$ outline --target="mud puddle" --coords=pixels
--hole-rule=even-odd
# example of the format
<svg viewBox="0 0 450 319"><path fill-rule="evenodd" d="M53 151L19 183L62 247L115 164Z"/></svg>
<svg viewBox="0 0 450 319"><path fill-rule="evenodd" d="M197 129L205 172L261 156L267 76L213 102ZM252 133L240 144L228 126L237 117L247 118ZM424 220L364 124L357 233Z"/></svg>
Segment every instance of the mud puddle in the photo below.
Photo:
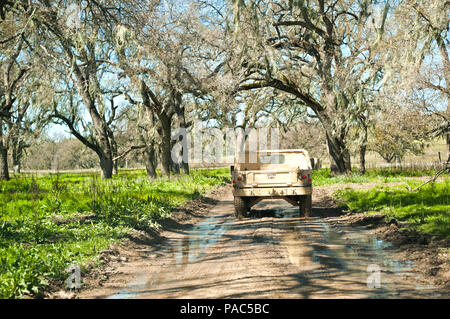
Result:
<svg viewBox="0 0 450 319"><path fill-rule="evenodd" d="M153 291L158 291L159 286L172 282L172 278L182 277L186 267L205 257L209 248L215 244L230 228L234 219L233 214L222 214L218 213L205 217L201 222L193 226L189 229L169 240L169 245L162 249L169 259L160 264L151 275L147 273L140 273L135 280L128 284L127 288L121 290L113 295L108 297L108 299L126 299L141 298L143 294L147 294Z"/></svg>
<svg viewBox="0 0 450 319"><path fill-rule="evenodd" d="M414 271L416 267L412 261L406 261L400 262L391 256L392 245L388 242L377 239L375 235L369 234L361 230L357 231L353 229L340 227L332 229L327 223L320 219L312 219L293 224L292 231L283 235L282 242L286 248L291 262L305 271L305 276L317 279L344 278L348 281L367 285L363 290L368 293L367 298L440 297L432 285L419 284L419 277Z"/></svg>
<svg viewBox="0 0 450 319"><path fill-rule="evenodd" d="M184 267L187 263L191 263L204 256L209 247L215 244L231 226L230 222L224 221L224 216L218 215L208 217L203 221L193 227L188 231L183 239L177 241L172 247L172 251L174 258L177 267ZM226 217L232 217L230 216L225 216Z"/></svg>
<svg viewBox="0 0 450 319"><path fill-rule="evenodd" d="M282 201L263 201L256 206L249 218L238 220L234 219L232 197L228 196L197 224L185 230L171 233L155 258L145 262L146 268L136 271L132 282L109 297L118 299L137 298L434 298L441 297L438 290L418 279L415 267L412 261L400 261L393 258L395 248L388 242L380 240L363 228L342 225L337 217L318 218L298 218L298 209Z"/></svg>
<svg viewBox="0 0 450 319"><path fill-rule="evenodd" d="M140 290L146 287L147 283L147 276L144 272L138 275L138 276L135 280L128 284L127 288L123 289L119 291L115 294L106 298L107 299L129 299L136 298Z"/></svg>

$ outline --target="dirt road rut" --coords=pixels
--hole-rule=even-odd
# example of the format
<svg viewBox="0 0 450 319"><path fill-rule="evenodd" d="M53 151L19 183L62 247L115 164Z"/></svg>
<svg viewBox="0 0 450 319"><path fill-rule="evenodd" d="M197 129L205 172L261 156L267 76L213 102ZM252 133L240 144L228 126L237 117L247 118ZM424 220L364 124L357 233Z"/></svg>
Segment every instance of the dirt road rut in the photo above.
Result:
<svg viewBox="0 0 450 319"><path fill-rule="evenodd" d="M313 212L323 217L298 218L298 209L280 200L264 201L254 207L251 219L235 220L232 195L230 190L199 223L188 229L170 232L166 237L162 246L144 252L146 257L120 268L121 275L102 286L82 292L80 298L227 298L433 298L449 298L414 275L414 263L400 262L391 256L393 247L389 243L379 240L362 228L346 227L338 222L339 217L328 214L323 215L331 209L318 196L313 205Z"/></svg>

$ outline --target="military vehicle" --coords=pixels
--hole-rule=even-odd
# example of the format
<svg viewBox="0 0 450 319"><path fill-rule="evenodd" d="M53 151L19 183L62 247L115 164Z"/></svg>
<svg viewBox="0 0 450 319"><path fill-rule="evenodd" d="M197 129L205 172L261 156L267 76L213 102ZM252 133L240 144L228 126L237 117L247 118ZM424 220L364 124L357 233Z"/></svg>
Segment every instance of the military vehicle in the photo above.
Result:
<svg viewBox="0 0 450 319"><path fill-rule="evenodd" d="M299 213L300 217L309 217L311 213L312 195L312 168L314 164L306 150L300 149L289 149L285 150L268 150L253 152L244 152L237 155L233 166L231 166L235 212L238 219L248 216L252 206L265 199L283 199L295 206L299 206Z"/></svg>

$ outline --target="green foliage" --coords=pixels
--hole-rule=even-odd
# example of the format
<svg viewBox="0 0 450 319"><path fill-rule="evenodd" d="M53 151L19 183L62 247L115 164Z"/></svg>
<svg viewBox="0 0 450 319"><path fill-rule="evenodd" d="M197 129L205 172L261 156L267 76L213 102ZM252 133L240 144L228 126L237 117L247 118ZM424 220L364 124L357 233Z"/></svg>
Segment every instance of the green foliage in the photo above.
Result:
<svg viewBox="0 0 450 319"><path fill-rule="evenodd" d="M398 182L405 181L405 177L412 177L433 176L436 172L431 169L410 169L394 168L372 169L368 169L364 175L356 173L345 175L332 176L329 169L323 168L325 169L313 170L313 184L316 186L322 186L334 184L366 183L373 182L385 183L390 182ZM354 169L352 170L356 172L358 170ZM448 175L441 175L443 176L449 176Z"/></svg>
<svg viewBox="0 0 450 319"><path fill-rule="evenodd" d="M361 212L380 212L391 218L408 222L419 231L430 233L445 237L450 237L450 203L449 199L450 187L450 180L447 179L441 182L426 185L415 192L408 191L404 186L386 187L378 187L368 190L360 190L346 189L335 192L335 196L346 206L352 211ZM409 182L410 186L417 186L419 182Z"/></svg>
<svg viewBox="0 0 450 319"><path fill-rule="evenodd" d="M193 170L189 176L178 176L169 180L161 179L149 183L144 171L140 170L121 172L111 180L100 180L97 175L81 174L69 174L45 175L40 177L20 175L8 182L0 181L0 298L19 298L24 295L37 295L52 279L61 282L67 277L65 270L72 263L81 264L96 260L97 253L106 248L112 243L119 240L134 229L143 230L159 227L158 220L169 216L173 207L181 205L186 201L197 198L214 186L229 182L228 168L216 170ZM92 217L87 220L81 218L88 215Z"/></svg>

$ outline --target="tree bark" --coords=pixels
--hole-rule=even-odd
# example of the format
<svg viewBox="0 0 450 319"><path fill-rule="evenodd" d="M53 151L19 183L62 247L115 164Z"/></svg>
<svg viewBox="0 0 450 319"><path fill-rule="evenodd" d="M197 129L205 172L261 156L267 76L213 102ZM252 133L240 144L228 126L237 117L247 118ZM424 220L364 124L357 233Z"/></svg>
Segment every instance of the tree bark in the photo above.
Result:
<svg viewBox="0 0 450 319"><path fill-rule="evenodd" d="M183 144L183 152L186 152L186 154L183 153L182 156L183 159L180 164L182 174L187 175L189 175L189 145L185 139L187 138L187 134L184 136L180 136L179 141L179 142ZM185 113L185 107L181 105L181 95L179 98L178 105L176 109L177 116L179 124L179 127L186 130L185 132L187 132L188 126L186 122Z"/></svg>
<svg viewBox="0 0 450 319"><path fill-rule="evenodd" d="M155 137L147 134L146 139L144 136L143 140L147 142L145 142L146 146L143 153L144 157L147 174L148 179L151 181L157 177L157 171L156 173L158 161L156 145ZM149 118L149 128L155 126L157 123L154 112L151 108L147 107L145 109Z"/></svg>
<svg viewBox="0 0 450 319"><path fill-rule="evenodd" d="M325 64L327 66L321 75L325 84L324 87L324 96L323 103L327 108L313 108L324 128L326 133L328 152L330 159L330 169L332 175L338 175L351 173L351 163L350 154L345 141L347 127L344 120L340 120L342 109L343 105L339 105L338 100L338 96L331 86L331 71L332 57L325 53L324 58Z"/></svg>
<svg viewBox="0 0 450 319"><path fill-rule="evenodd" d="M91 117L98 139L100 151L99 158L100 156L100 164L102 172L102 179L108 179L112 178L114 165L113 160L113 151L111 143L107 129L106 124L99 114L95 106L95 100L90 98L86 98L85 101L90 103L86 103L88 107Z"/></svg>
<svg viewBox="0 0 450 319"><path fill-rule="evenodd" d="M0 142L0 180L6 180L6 181L10 180L8 165L7 157L7 151L6 147L3 146L3 142Z"/></svg>
<svg viewBox="0 0 450 319"><path fill-rule="evenodd" d="M350 154L347 148L335 137L330 137L329 133L326 131L328 153L329 155L331 175L336 175L350 173L351 171L351 167Z"/></svg>
<svg viewBox="0 0 450 319"><path fill-rule="evenodd" d="M74 81L78 91L88 111L92 121L96 139L95 143L87 142L75 129L73 125L69 126L73 134L88 147L94 150L99 156L100 164L102 172L101 175L103 179L107 179L112 178L114 164L113 159L114 152L112 144L114 143L113 137L106 121L100 114L97 108L95 91L101 91L99 87L97 69L97 63L95 55L95 50L92 43L87 43L91 57L87 60L86 72L82 72L81 68L75 64L74 67ZM73 55L72 49L63 38L60 39L63 48L66 52L67 57L72 61ZM59 33L57 36L61 36Z"/></svg>
<svg viewBox="0 0 450 319"><path fill-rule="evenodd" d="M6 181L10 180L8 165L8 154L6 145L5 145L3 140L2 123L1 118L0 120L0 180L6 180Z"/></svg>
<svg viewBox="0 0 450 319"><path fill-rule="evenodd" d="M161 116L160 119L162 127L162 133L161 156L161 165L162 169L161 171L162 175L167 175L165 176L170 177L171 165L172 160L171 157L171 130L170 119L165 118Z"/></svg>
<svg viewBox="0 0 450 319"><path fill-rule="evenodd" d="M12 166L13 164L14 173L20 173L20 160L18 157L18 146L14 138L12 140L11 150Z"/></svg>
<svg viewBox="0 0 450 319"><path fill-rule="evenodd" d="M364 175L366 171L366 165L365 158L367 147L366 145L361 145L359 148L359 152L360 168L359 170L361 175Z"/></svg>
<svg viewBox="0 0 450 319"><path fill-rule="evenodd" d="M161 130L160 134L162 139L161 148L161 164L162 168L161 171L162 175L165 175L170 178L171 164L171 135L172 131L171 122L173 114L174 114L173 109L169 111L170 105L163 105L158 99L152 91L148 87L142 79L141 81L140 92L144 105L149 112L154 112L158 118L160 126L159 127ZM152 125L154 123L149 123Z"/></svg>
<svg viewBox="0 0 450 319"><path fill-rule="evenodd" d="M113 158L113 159L116 158L118 155L118 148L113 135L111 131L110 133L110 137L109 135L111 147L112 148L111 151ZM118 159L114 160L113 160L113 169L112 173L113 175L117 175L118 173Z"/></svg>
<svg viewBox="0 0 450 319"><path fill-rule="evenodd" d="M361 129L363 134L361 143L359 146L359 154L360 166L359 170L361 175L364 175L366 172L366 160L365 158L367 149L368 137L368 131L367 120L369 116L368 112L367 111L367 115L362 115L359 117Z"/></svg>
<svg viewBox="0 0 450 319"><path fill-rule="evenodd" d="M23 154L25 148L30 146L24 143L16 137L11 138L11 154L12 162L14 173L19 174L21 171L21 161Z"/></svg>
<svg viewBox="0 0 450 319"><path fill-rule="evenodd" d="M108 179L112 178L113 170L113 162L111 157L105 156L103 155L98 157L100 157L100 159L101 175L102 179Z"/></svg>
<svg viewBox="0 0 450 319"><path fill-rule="evenodd" d="M156 151L154 146L152 142L152 144L148 146L147 147L144 152L145 163L147 174L147 176L151 182L154 178L158 177L157 176L156 170L157 166L157 160Z"/></svg>

